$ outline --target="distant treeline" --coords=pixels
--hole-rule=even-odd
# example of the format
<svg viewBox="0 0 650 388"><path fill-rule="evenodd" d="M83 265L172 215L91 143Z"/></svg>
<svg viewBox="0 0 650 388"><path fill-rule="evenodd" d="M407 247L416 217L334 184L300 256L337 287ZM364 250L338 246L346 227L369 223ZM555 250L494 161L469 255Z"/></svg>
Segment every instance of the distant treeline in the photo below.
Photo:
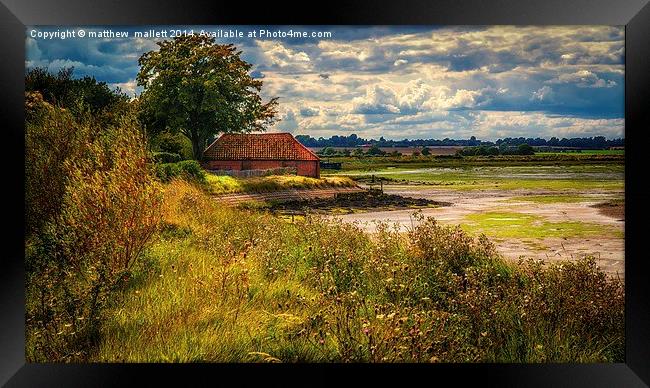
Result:
<svg viewBox="0 0 650 388"><path fill-rule="evenodd" d="M485 145L467 147L458 150L456 154L458 155L467 156L512 155L533 155L535 151L532 146L525 144L520 144L517 146L513 146L502 143L498 146L500 147Z"/></svg>
<svg viewBox="0 0 650 388"><path fill-rule="evenodd" d="M620 147L624 146L624 139L621 138L609 140L602 136L579 138L564 138L560 139L553 137L549 139L539 138L523 138L525 137L499 139L493 142L480 140L473 136L468 139L451 139L447 138L440 140L436 139L392 140L387 140L382 137L378 140L374 139L366 139L359 137L355 134L347 136L341 136L335 135L327 139L322 137L317 139L307 135L299 135L295 136L297 140L307 147L355 147L369 144L381 147L413 147L436 146L462 146L466 147L479 146L517 146L524 144L536 147L542 146L584 148L593 149L605 149L611 147Z"/></svg>

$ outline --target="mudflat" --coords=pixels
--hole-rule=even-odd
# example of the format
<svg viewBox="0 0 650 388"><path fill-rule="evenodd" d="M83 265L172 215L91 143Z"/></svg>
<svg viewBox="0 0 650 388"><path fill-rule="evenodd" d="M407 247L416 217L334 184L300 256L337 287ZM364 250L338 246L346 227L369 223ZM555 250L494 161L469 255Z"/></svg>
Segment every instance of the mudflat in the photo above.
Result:
<svg viewBox="0 0 650 388"><path fill-rule="evenodd" d="M496 244L499 251L506 258L516 260L522 257L541 259L548 261L571 260L587 255L595 256L602 269L610 275L624 278L624 220L622 216L624 205L618 200L617 212L601 211L612 206L604 205L624 196L622 191L593 189L559 193L555 191L529 189L515 190L451 190L444 188L403 185L386 185L383 190L388 194L451 203L447 206L419 209L426 216L431 216L443 224L458 225L472 232L485 234ZM405 230L415 222L412 208L403 210L369 211L335 216L346 222L358 222L365 230L373 232L377 221L395 223Z"/></svg>

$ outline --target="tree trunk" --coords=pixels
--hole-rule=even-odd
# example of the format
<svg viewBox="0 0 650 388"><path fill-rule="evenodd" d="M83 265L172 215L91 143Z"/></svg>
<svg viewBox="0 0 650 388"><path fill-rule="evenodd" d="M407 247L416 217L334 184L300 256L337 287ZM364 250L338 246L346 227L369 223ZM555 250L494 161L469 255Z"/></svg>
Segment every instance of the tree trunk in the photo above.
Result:
<svg viewBox="0 0 650 388"><path fill-rule="evenodd" d="M192 144L193 152L194 159L200 162L203 158L203 146L200 137L196 131L192 131L190 139Z"/></svg>

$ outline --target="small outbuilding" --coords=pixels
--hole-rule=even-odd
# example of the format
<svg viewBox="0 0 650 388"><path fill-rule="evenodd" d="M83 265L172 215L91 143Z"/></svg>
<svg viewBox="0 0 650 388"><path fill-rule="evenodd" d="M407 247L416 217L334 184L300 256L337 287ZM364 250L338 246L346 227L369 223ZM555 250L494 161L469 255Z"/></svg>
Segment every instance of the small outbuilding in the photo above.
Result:
<svg viewBox="0 0 650 388"><path fill-rule="evenodd" d="M320 161L317 155L299 142L289 133L248 134L226 133L217 138L204 152L203 167L209 170L243 171L250 170L270 170L294 167L297 175L320 178Z"/></svg>

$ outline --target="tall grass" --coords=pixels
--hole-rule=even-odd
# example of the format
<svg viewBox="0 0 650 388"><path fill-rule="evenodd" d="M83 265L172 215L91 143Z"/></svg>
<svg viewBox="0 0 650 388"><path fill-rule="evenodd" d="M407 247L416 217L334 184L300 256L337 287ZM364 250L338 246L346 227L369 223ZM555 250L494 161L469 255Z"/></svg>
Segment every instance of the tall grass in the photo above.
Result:
<svg viewBox="0 0 650 388"><path fill-rule="evenodd" d="M391 225L379 223L376 234L368 235L355 225L309 217L292 224L267 213L226 208L211 200L203 190L177 179L165 187L162 228L155 241L132 270L129 281L114 300L102 330L101 342L89 357L92 361L163 362L179 361L258 362L606 362L623 360L623 285L604 275L591 259L548 266L532 261L513 264L502 261L487 238L472 238L459 228L446 227L415 214L413 226L406 235Z"/></svg>

